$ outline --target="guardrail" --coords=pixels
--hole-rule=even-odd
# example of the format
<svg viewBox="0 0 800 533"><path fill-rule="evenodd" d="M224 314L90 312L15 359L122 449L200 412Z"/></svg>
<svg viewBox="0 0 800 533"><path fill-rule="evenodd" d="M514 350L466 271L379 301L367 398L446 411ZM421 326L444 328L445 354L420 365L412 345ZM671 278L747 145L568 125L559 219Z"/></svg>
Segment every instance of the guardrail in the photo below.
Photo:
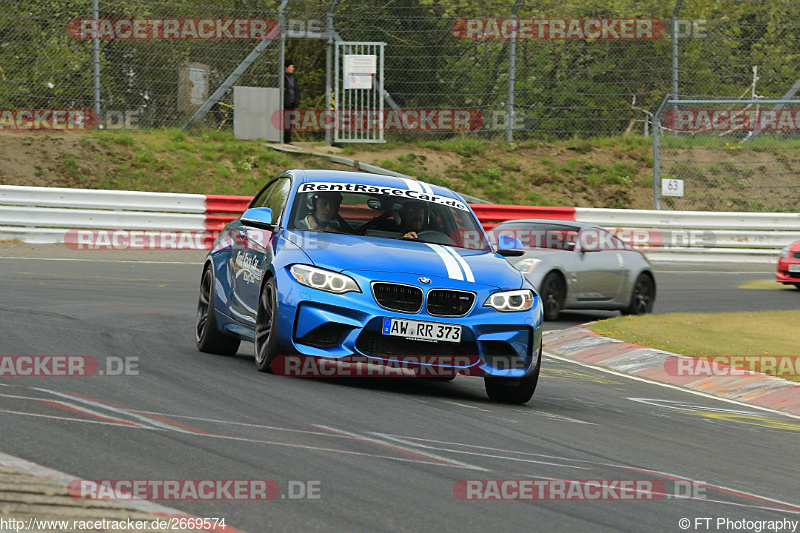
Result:
<svg viewBox="0 0 800 533"><path fill-rule="evenodd" d="M126 247L189 248L208 247L218 231L244 211L252 197L246 196L230 196L10 186L0 186L0 240L18 240L29 243L77 243L82 239L89 241L91 232L113 231L107 240L124 242ZM667 261L775 262L781 248L800 239L800 214L683 212L482 204L473 204L472 208L487 230L508 219L543 218L585 222L618 230L618 236L639 235L630 244L643 247L652 259ZM201 237L194 239L177 239L172 235L185 233Z"/></svg>

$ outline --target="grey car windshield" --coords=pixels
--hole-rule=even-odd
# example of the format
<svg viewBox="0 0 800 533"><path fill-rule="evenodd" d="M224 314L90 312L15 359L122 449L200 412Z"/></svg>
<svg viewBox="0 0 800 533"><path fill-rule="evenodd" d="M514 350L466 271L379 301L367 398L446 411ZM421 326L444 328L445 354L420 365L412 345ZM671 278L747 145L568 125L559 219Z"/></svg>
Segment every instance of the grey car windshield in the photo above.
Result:
<svg viewBox="0 0 800 533"><path fill-rule="evenodd" d="M489 232L489 239L494 244L500 235L518 239L524 248L563 249L573 249L577 238L579 228L563 224L553 223L523 222L510 222L499 225Z"/></svg>

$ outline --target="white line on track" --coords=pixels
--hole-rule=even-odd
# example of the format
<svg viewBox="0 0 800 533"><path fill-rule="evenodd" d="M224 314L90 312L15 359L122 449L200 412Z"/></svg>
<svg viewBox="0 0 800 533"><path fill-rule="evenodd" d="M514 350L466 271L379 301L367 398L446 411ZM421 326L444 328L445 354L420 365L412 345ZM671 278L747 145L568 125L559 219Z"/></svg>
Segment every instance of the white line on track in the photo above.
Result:
<svg viewBox="0 0 800 533"><path fill-rule="evenodd" d="M490 410L484 409L469 405L453 401L447 400L442 400L443 403L447 403L450 404L467 408L474 409L485 412L493 412Z"/></svg>
<svg viewBox="0 0 800 533"><path fill-rule="evenodd" d="M486 451L474 452L443 447L427 445L407 441L402 437L379 433L374 434L395 442L413 446L416 451L419 448L469 455L488 458L529 463L578 469L587 470L587 468L579 466L560 463L515 457L511 457L486 453ZM478 446L463 445L456 443L452 443L456 445L478 448ZM523 452L509 452L514 453L528 455L537 455L535 454L527 454ZM426 442L438 442L429 440ZM415 440L426 440L424 439L412 439ZM482 448L485 450L490 448Z"/></svg>
<svg viewBox="0 0 800 533"><path fill-rule="evenodd" d="M603 367L577 361L565 357L557 356L543 350L544 355L560 361L574 364L606 373L629 379L675 390L707 398L721 401L752 409L756 409L778 415L800 420L800 416L782 411L718 396L677 386L623 373Z"/></svg>
<svg viewBox="0 0 800 533"><path fill-rule="evenodd" d="M359 440L401 451L405 453L428 458L438 462L443 466L455 466L473 470L486 471L490 470L479 466L473 465L445 457L425 451L413 445L410 448L406 442L401 447L397 442L358 434L339 429L317 424L311 424L321 429L353 437Z"/></svg>
<svg viewBox="0 0 800 533"><path fill-rule="evenodd" d="M699 496L673 497L676 495L665 495L673 499L682 499L742 507L777 511L796 514L800 514L800 505L720 485L715 485L687 477L666 472L628 465L579 459L503 449L477 445L473 445L449 441L444 441L380 433L373 433L383 438L414 446L440 451L516 461L534 463L587 470L597 466L603 466L660 476L669 479L687 481L697 485L746 498L758 500L774 505L779 505L792 508L788 509L761 505L752 505L743 503L709 499L705 495ZM491 451L522 456L530 456L564 461L558 463L501 455L487 454L486 451ZM480 449L480 452L472 452L464 450L454 449L451 446L467 448ZM562 479L536 475L527 477L543 479ZM582 463L589 467L567 464L563 462Z"/></svg>

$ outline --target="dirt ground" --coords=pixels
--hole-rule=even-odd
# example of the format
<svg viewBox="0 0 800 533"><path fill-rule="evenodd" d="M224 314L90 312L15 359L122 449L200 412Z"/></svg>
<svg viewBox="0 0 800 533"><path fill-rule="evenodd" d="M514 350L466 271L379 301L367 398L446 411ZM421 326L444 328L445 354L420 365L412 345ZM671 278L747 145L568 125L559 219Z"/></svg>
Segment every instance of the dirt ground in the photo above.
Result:
<svg viewBox="0 0 800 533"><path fill-rule="evenodd" d="M189 138L177 149L160 134L141 131L123 133L124 138L101 132L27 132L0 131L0 184L63 187L103 188L217 194L254 194L268 177L286 168L347 168L322 158L274 152L260 142L227 140L219 143L219 157L215 156L216 144L204 138ZM650 209L652 205L652 157L648 140L620 139L603 143L573 140L556 143L521 143L516 147L484 143L473 149L452 143L389 144L381 146L345 145L342 155L450 187L457 191L493 202L507 204ZM664 160L662 175L684 178L692 195L674 203L673 209L743 210L764 209L797 201L795 160L770 150L733 153L723 148L711 147L676 153ZM185 173L187 157L201 163L188 179ZM777 196L762 199L757 194Z"/></svg>

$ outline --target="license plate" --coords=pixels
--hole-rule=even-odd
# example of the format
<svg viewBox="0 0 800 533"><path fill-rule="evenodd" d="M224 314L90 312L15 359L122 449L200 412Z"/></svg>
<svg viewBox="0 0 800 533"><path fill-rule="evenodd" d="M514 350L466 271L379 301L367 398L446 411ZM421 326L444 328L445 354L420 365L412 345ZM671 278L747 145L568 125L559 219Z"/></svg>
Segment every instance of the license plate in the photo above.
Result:
<svg viewBox="0 0 800 533"><path fill-rule="evenodd" d="M398 336L408 338L435 341L453 342L457 343L461 341L462 326L458 325L453 325L394 318L383 318L383 324L382 331L383 335Z"/></svg>
<svg viewBox="0 0 800 533"><path fill-rule="evenodd" d="M790 264L788 267L788 271L791 272L800 272L800 264Z"/></svg>

